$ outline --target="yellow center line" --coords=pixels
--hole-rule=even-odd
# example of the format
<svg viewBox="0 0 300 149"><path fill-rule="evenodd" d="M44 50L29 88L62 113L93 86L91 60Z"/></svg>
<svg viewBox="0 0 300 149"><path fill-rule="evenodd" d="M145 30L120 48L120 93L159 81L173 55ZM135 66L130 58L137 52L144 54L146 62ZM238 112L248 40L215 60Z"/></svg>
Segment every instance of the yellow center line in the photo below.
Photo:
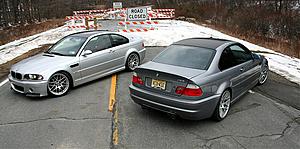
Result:
<svg viewBox="0 0 300 149"><path fill-rule="evenodd" d="M109 105L108 109L111 113L113 110L116 99L116 88L117 76L115 73L112 77L111 82L110 94L109 101Z"/></svg>
<svg viewBox="0 0 300 149"><path fill-rule="evenodd" d="M118 128L118 110L116 109L114 116L114 122L115 126L114 124L113 135L113 143L114 145L118 145L118 140L119 142L118 135L119 135Z"/></svg>
<svg viewBox="0 0 300 149"><path fill-rule="evenodd" d="M117 76L118 75L114 74L111 79L111 84L109 100L109 105L108 110L111 112L113 112L116 100L116 90ZM113 130L112 134L113 132L113 143L114 145L118 145L118 132L119 134L118 129L118 109L116 108L113 115L114 126Z"/></svg>

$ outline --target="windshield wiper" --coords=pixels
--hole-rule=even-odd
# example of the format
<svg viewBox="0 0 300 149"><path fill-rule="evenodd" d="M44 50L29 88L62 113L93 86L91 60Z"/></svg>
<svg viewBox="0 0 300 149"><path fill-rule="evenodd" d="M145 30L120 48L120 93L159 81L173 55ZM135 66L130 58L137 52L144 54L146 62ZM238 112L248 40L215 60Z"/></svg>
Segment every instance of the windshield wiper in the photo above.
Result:
<svg viewBox="0 0 300 149"><path fill-rule="evenodd" d="M65 56L66 56L66 55L56 52L47 52L47 53L56 55Z"/></svg>

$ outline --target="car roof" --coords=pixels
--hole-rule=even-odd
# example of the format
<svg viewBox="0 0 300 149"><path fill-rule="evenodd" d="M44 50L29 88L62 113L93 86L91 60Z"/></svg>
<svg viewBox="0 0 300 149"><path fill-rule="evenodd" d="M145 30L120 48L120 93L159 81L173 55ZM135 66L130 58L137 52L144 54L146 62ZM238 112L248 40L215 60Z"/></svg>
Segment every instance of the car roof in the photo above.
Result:
<svg viewBox="0 0 300 149"><path fill-rule="evenodd" d="M212 49L216 49L220 46L226 43L232 42L232 41L224 39L212 38L189 38L187 39L186 39L173 43L173 45L180 45L193 46L207 48Z"/></svg>
<svg viewBox="0 0 300 149"><path fill-rule="evenodd" d="M85 37L87 38L96 34L103 33L111 33L107 30L94 30L92 31L88 31L78 32L70 35L70 36Z"/></svg>

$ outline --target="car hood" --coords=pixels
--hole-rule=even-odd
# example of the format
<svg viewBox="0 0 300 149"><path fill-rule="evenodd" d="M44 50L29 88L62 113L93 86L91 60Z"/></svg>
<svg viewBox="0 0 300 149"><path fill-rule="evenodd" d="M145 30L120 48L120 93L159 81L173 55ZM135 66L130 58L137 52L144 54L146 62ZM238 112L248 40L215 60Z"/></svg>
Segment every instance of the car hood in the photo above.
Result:
<svg viewBox="0 0 300 149"><path fill-rule="evenodd" d="M12 66L11 70L19 72L23 74L44 74L42 73L49 71L47 70L55 69L58 67L63 67L68 64L72 63L72 60L74 60L74 57L62 56L53 55L47 54L40 54L23 60L16 64Z"/></svg>
<svg viewBox="0 0 300 149"><path fill-rule="evenodd" d="M190 79L196 76L203 74L207 70L202 70L189 68L177 66L165 64L153 62L151 61L140 66L140 68L151 70L159 71L162 72L176 75L184 77L188 79Z"/></svg>

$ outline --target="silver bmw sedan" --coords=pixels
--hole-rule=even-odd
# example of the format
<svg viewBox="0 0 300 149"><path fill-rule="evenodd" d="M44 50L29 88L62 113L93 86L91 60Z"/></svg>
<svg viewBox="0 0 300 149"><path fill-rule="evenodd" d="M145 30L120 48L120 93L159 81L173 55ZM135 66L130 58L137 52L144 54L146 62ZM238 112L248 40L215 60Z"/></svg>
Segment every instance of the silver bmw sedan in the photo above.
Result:
<svg viewBox="0 0 300 149"><path fill-rule="evenodd" d="M233 103L250 89L256 85L260 85L266 82L268 75L268 62L264 57L254 53L241 44L233 41L210 38L192 38L176 42L168 47L151 61L144 64L135 69L132 78L132 83L129 87L131 97L134 102L144 107L151 108L169 113L173 115L178 115L183 118L197 120L212 117L219 121L225 118L227 115L232 103Z"/></svg>
<svg viewBox="0 0 300 149"><path fill-rule="evenodd" d="M47 96L48 94L56 96L61 96L66 94L70 88L96 79L125 69L130 70L134 70L140 63L144 59L146 50L144 47L143 39L139 37L124 33L119 33L99 31L88 31L69 35L60 40L51 47L44 53L26 59L12 66L8 77L11 84L11 88L16 92L23 93L29 96Z"/></svg>

